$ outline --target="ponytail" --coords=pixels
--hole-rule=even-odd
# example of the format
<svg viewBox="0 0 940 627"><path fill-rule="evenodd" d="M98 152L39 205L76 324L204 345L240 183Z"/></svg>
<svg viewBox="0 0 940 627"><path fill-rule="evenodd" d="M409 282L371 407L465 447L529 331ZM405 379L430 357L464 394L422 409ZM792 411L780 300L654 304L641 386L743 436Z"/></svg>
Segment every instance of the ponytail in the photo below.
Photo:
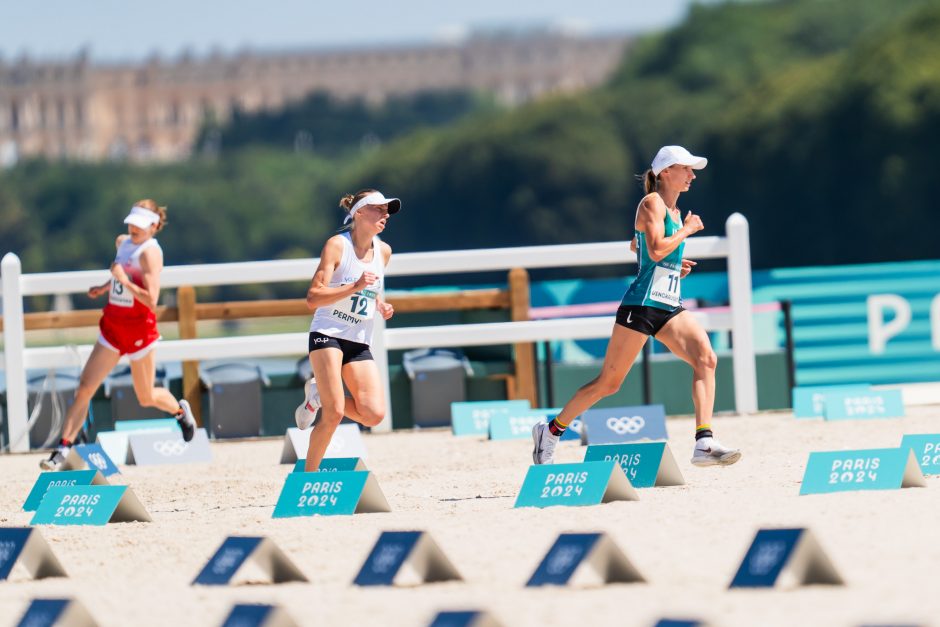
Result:
<svg viewBox="0 0 940 627"><path fill-rule="evenodd" d="M657 176L653 173L652 169L647 169L643 176L643 183L645 194L649 194L657 191L658 184L658 180Z"/></svg>

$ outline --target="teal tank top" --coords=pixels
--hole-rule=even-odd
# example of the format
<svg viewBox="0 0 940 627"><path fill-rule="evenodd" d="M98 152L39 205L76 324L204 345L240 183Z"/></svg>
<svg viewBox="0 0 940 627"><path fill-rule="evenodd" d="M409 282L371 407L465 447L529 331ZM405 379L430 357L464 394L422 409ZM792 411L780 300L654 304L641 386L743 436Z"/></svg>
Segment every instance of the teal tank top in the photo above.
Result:
<svg viewBox="0 0 940 627"><path fill-rule="evenodd" d="M622 298L621 305L648 306L671 311L681 306L680 273L685 241L683 241L671 254L656 263L650 258L645 232L635 231L637 240L638 274ZM671 213L667 210L664 221L664 231L666 238L674 235L682 226L672 218Z"/></svg>

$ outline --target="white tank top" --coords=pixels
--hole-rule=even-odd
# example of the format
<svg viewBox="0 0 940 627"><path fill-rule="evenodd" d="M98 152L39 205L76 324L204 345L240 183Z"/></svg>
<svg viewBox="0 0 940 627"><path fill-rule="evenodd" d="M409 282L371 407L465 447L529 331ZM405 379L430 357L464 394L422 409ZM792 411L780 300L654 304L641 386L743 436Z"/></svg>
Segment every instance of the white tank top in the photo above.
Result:
<svg viewBox="0 0 940 627"><path fill-rule="evenodd" d="M373 238L373 259L369 263L358 260L349 232L342 233L343 249L342 259L332 275L329 287L338 287L356 282L364 272L370 271L378 277L375 283L341 300L326 306L317 308L310 326L310 332L318 332L331 337L371 345L376 311L376 300L384 290L384 262L379 237Z"/></svg>
<svg viewBox="0 0 940 627"><path fill-rule="evenodd" d="M121 265L131 281L137 285L143 286L142 275L142 268L140 262L140 256L144 250L155 247L162 252L157 239L151 238L138 245L133 243L129 236L118 247L114 262ZM129 308L135 308L135 300L133 294L114 278L112 278L109 294L108 304L116 307ZM145 308L141 302L139 306Z"/></svg>

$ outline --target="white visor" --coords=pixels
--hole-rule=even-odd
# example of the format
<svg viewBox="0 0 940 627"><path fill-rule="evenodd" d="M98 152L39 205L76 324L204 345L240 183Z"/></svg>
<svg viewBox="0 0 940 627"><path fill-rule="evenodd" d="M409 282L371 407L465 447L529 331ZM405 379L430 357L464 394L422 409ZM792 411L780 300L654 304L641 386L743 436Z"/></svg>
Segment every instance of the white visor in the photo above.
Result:
<svg viewBox="0 0 940 627"><path fill-rule="evenodd" d="M401 201L397 198L387 198L380 192L373 192L361 198L350 210L343 223L350 222L358 210L367 205L379 205L388 204L388 214L396 214L401 208Z"/></svg>
<svg viewBox="0 0 940 627"><path fill-rule="evenodd" d="M652 162L651 167L654 175L657 176L665 169L673 165L682 165L689 166L697 170L705 168L707 164L707 159L703 157L695 156L683 147L673 145L662 147L658 152Z"/></svg>
<svg viewBox="0 0 940 627"><path fill-rule="evenodd" d="M124 224L130 224L139 228L144 229L148 228L152 225L159 224L160 220L159 214L139 206L134 206L128 215L124 220Z"/></svg>

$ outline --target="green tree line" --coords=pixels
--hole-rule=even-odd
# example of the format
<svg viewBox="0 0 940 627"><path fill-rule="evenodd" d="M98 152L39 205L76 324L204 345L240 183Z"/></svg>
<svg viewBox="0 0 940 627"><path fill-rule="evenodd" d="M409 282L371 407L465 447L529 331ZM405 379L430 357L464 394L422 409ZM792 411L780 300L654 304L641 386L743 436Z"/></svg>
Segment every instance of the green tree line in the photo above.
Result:
<svg viewBox="0 0 940 627"><path fill-rule="evenodd" d="M238 116L229 127L207 128L202 140L221 137L220 152L173 165L139 166L116 164L23 163L0 175L0 248L20 254L27 272L107 266L124 213L134 199L150 197L169 205L170 224L161 238L171 264L313 256L342 221L336 200L344 192L372 186L403 198L404 210L393 218L386 236L397 252L628 239L641 190L634 176L643 172L659 145L679 143L710 161L679 207L702 214L708 234L721 234L726 216L739 210L750 220L755 268L935 258L932 156L940 131L940 0L780 0L695 4L681 25L638 41L607 85L578 95L552 98L505 112L466 95L436 101L432 118L415 103L394 102L385 110L356 103L335 103L317 95L279 115ZM310 132L312 150L297 150L300 131ZM363 148L361 139L371 134L382 139ZM331 132L329 117L344 120Z"/></svg>

